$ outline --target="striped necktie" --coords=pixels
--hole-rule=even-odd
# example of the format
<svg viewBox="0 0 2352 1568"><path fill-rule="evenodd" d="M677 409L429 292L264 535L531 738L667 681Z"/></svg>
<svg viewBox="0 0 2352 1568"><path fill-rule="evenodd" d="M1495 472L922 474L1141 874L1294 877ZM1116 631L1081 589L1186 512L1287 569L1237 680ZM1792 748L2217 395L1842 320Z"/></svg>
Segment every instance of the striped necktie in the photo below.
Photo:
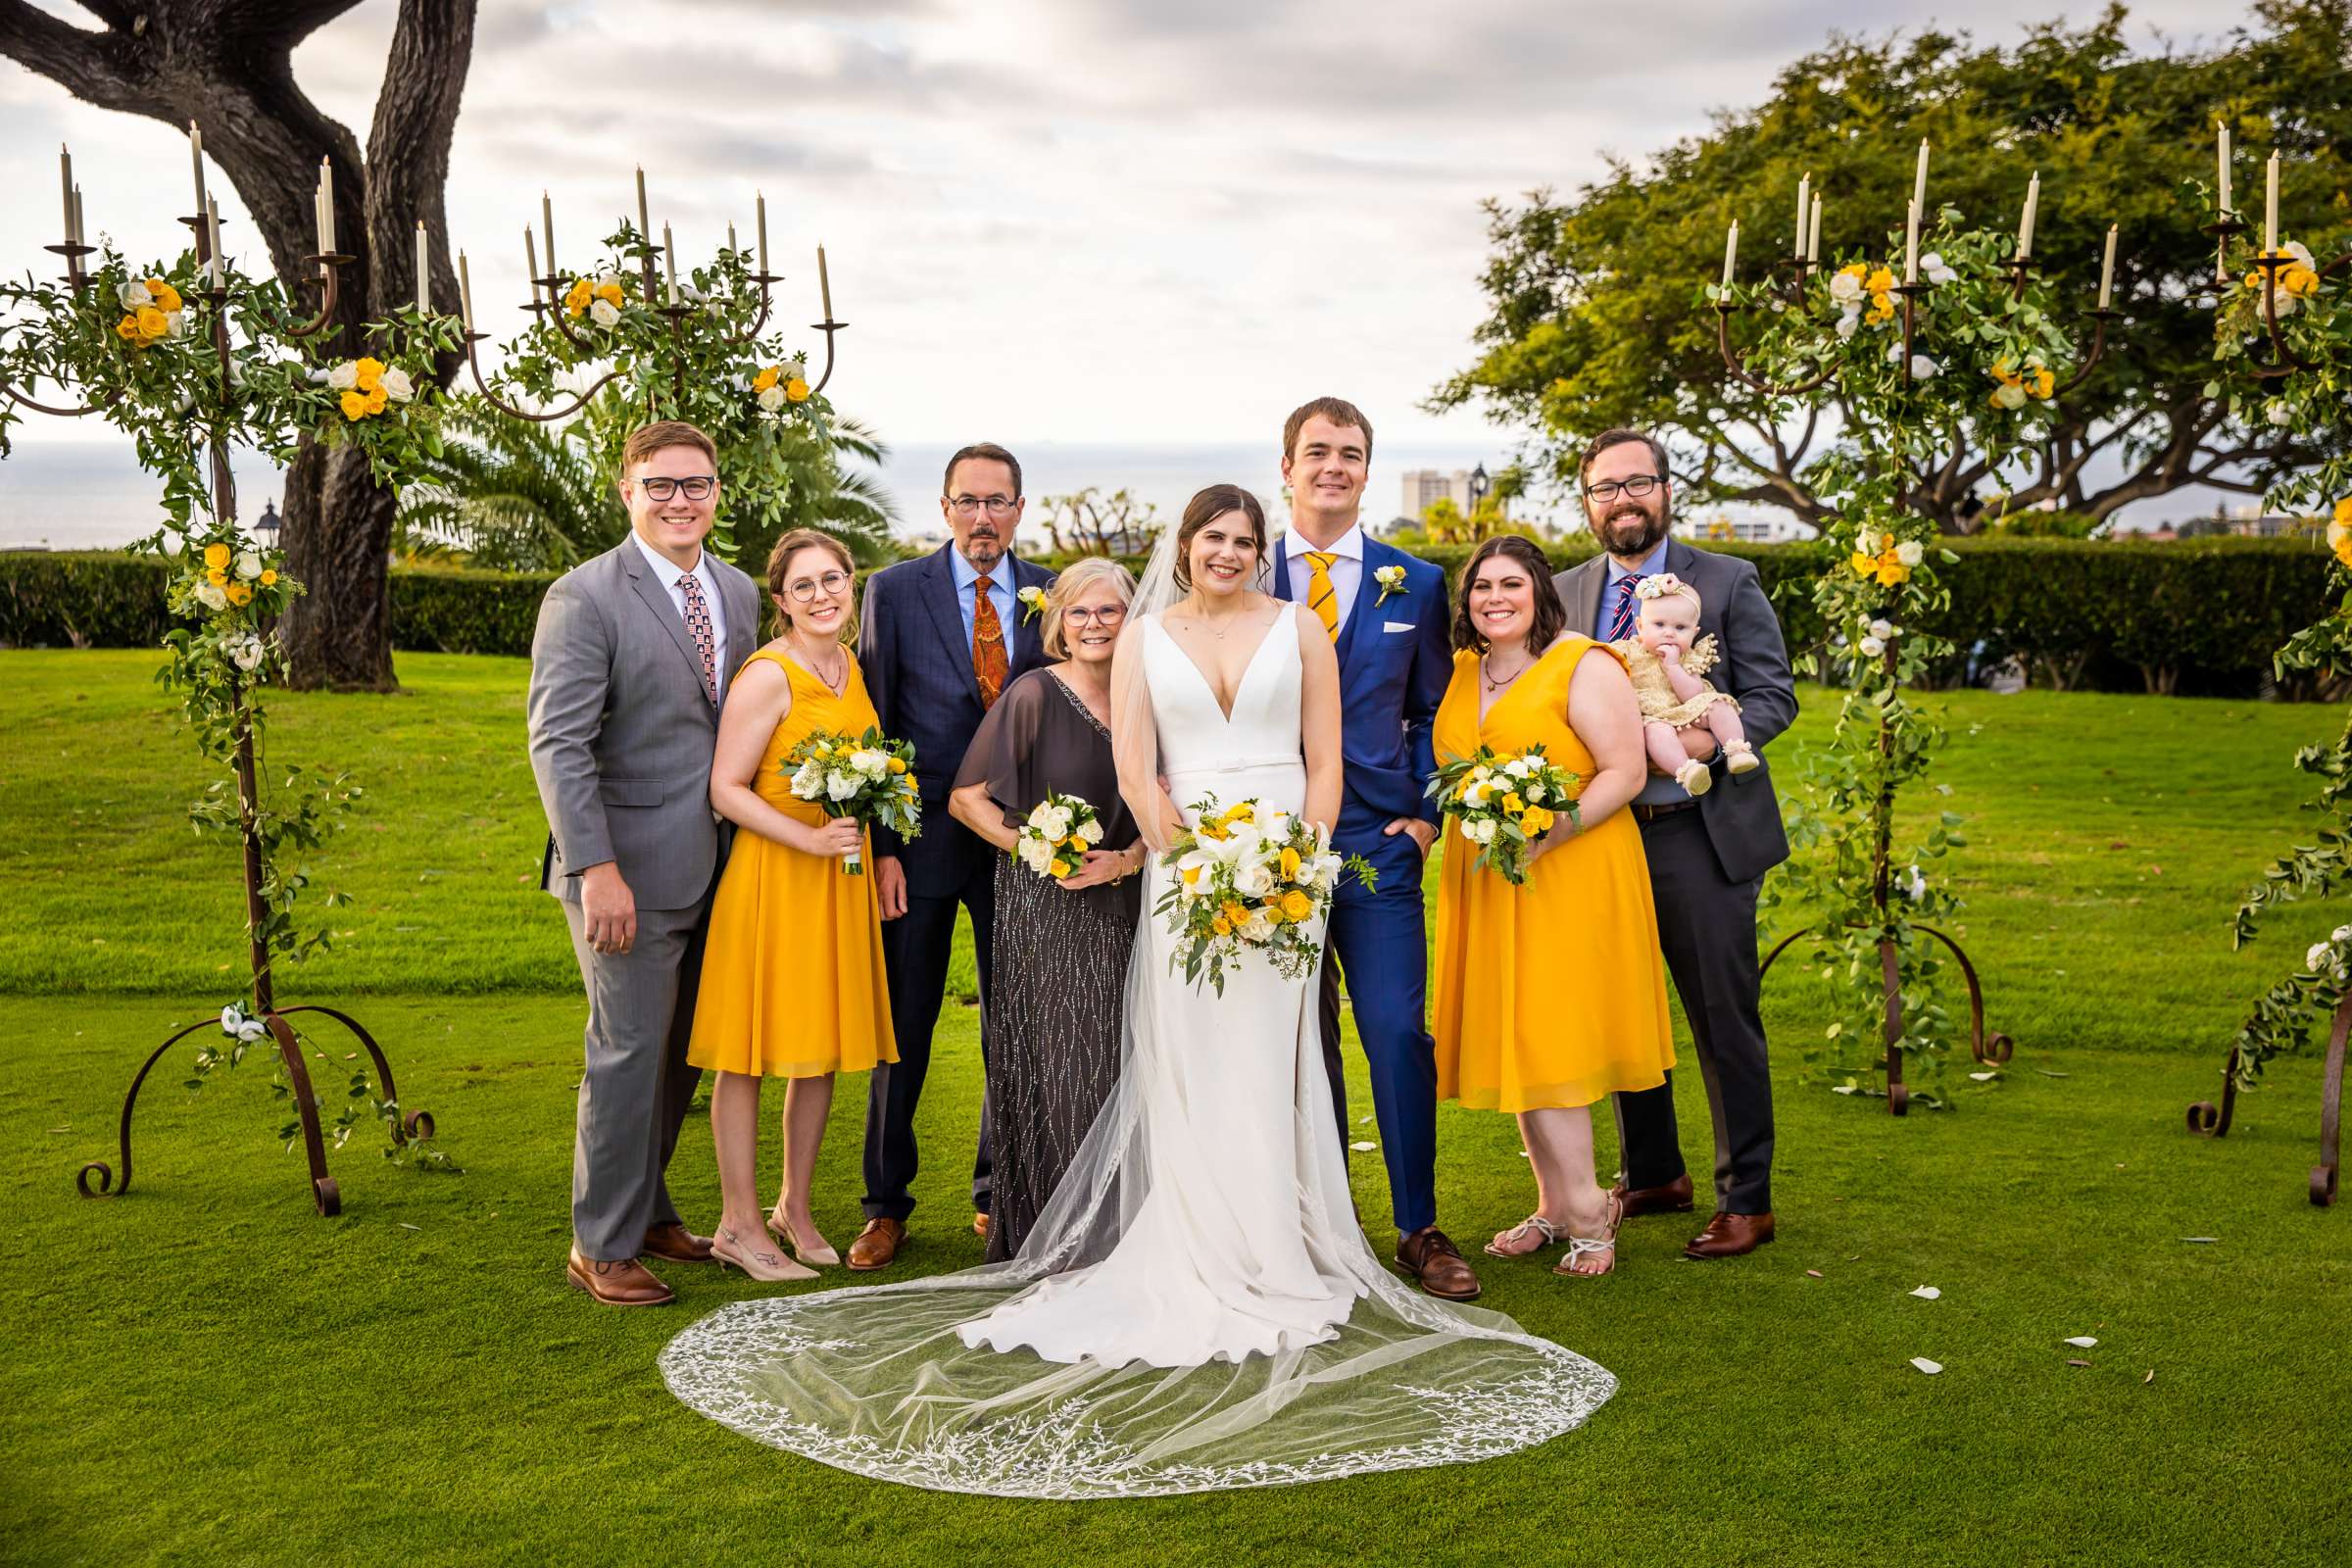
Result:
<svg viewBox="0 0 2352 1568"><path fill-rule="evenodd" d="M1329 552L1305 552L1302 559L1308 564L1310 570L1308 605L1324 625L1328 635L1336 642L1339 632L1339 614L1335 589L1328 570L1336 555Z"/></svg>
<svg viewBox="0 0 2352 1568"><path fill-rule="evenodd" d="M1619 579L1619 595L1610 624L1608 642L1624 642L1633 636L1637 618L1637 586L1644 580L1642 574L1629 573Z"/></svg>

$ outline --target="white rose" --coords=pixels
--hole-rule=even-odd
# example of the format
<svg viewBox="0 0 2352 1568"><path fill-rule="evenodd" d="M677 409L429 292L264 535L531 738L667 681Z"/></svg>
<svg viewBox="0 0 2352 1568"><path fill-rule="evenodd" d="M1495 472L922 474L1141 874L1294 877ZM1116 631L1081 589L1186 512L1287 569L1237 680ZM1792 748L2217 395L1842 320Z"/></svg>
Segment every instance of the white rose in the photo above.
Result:
<svg viewBox="0 0 2352 1568"><path fill-rule="evenodd" d="M845 801L855 796L862 787L862 780L853 771L845 771L826 779L825 790L826 796L833 801Z"/></svg>
<svg viewBox="0 0 2352 1568"><path fill-rule="evenodd" d="M1877 659L1885 653L1885 642L1876 636L1864 636L1857 644L1858 651L1866 658Z"/></svg>
<svg viewBox="0 0 2352 1568"><path fill-rule="evenodd" d="M608 301L600 298L593 301L589 308L589 315L596 325L609 328L616 324L619 318L619 311Z"/></svg>
<svg viewBox="0 0 2352 1568"><path fill-rule="evenodd" d="M1042 831L1050 838L1059 841L1070 836L1072 824L1072 811L1066 807L1055 806L1049 808L1040 826Z"/></svg>
<svg viewBox="0 0 2352 1568"><path fill-rule="evenodd" d="M1497 825L1491 818L1465 823L1464 833L1474 842L1482 846L1491 845L1495 835Z"/></svg>
<svg viewBox="0 0 2352 1568"><path fill-rule="evenodd" d="M2003 410L2015 410L2022 407L2028 400L2028 395L2022 384L2003 384L1993 392L1993 401Z"/></svg>
<svg viewBox="0 0 2352 1568"><path fill-rule="evenodd" d="M248 1043L257 1040L268 1033L267 1025L259 1020L248 1018L241 1022L236 1031L236 1036L239 1041Z"/></svg>
<svg viewBox="0 0 2352 1568"><path fill-rule="evenodd" d="M1842 315L1835 325L1836 334L1841 342L1849 340L1855 335L1860 323L1859 312L1848 312Z"/></svg>
<svg viewBox="0 0 2352 1568"><path fill-rule="evenodd" d="M1919 565L1924 556L1924 546L1917 540L1906 540L1895 546L1897 559L1901 564L1907 567Z"/></svg>
<svg viewBox="0 0 2352 1568"><path fill-rule="evenodd" d="M2280 399L2273 399L2266 406L2265 414L2268 420L2273 426L2283 427L2291 425L2293 416L2291 409L2285 401Z"/></svg>
<svg viewBox="0 0 2352 1568"><path fill-rule="evenodd" d="M168 335L176 338L184 335L186 328L185 310L167 313ZM233 360L230 366L230 376L232 383L239 378L240 373Z"/></svg>
<svg viewBox="0 0 2352 1568"><path fill-rule="evenodd" d="M1957 273L1938 253L1930 252L1920 258L1920 270L1929 282L1939 285L1950 283L1956 279Z"/></svg>
<svg viewBox="0 0 2352 1568"><path fill-rule="evenodd" d="M1515 759L1504 766L1504 772L1514 778L1525 780L1535 769L1534 764L1524 758Z"/></svg>
<svg viewBox="0 0 2352 1568"><path fill-rule="evenodd" d="M1276 880L1271 868L1258 859L1236 865L1233 880L1235 891L1246 898L1262 898L1274 890Z"/></svg>
<svg viewBox="0 0 2352 1568"><path fill-rule="evenodd" d="M328 387L338 392L356 389L357 366L355 362L345 362L333 368L326 377Z"/></svg>
<svg viewBox="0 0 2352 1568"><path fill-rule="evenodd" d="M248 635L224 646L223 652L240 670L250 672L258 666L264 658L265 646L258 637Z"/></svg>
<svg viewBox="0 0 2352 1568"><path fill-rule="evenodd" d="M410 402L415 396L414 382L406 371L396 368L386 368L378 381L390 401L400 403Z"/></svg>
<svg viewBox="0 0 2352 1568"><path fill-rule="evenodd" d="M227 605L226 595L223 588L206 581L198 583L194 591L198 600L211 610L218 612L225 609Z"/></svg>
<svg viewBox="0 0 2352 1568"><path fill-rule="evenodd" d="M1525 799L1531 803L1540 804L1547 798L1547 787L1538 778L1526 784L1523 792Z"/></svg>
<svg viewBox="0 0 2352 1568"><path fill-rule="evenodd" d="M1246 941L1254 945L1264 945L1272 941L1276 934L1276 928L1263 910L1253 910L1246 921L1239 928L1239 935Z"/></svg>
<svg viewBox="0 0 2352 1568"><path fill-rule="evenodd" d="M1909 879L1902 889L1910 901L1917 902L1924 899L1928 890L1928 885L1919 866L1915 862L1909 869Z"/></svg>
<svg viewBox="0 0 2352 1568"><path fill-rule="evenodd" d="M239 1007L233 1004L223 1007L220 1019L220 1030L226 1035L235 1036L242 1017Z"/></svg>
<svg viewBox="0 0 2352 1568"><path fill-rule="evenodd" d="M242 551L237 554L234 561L234 570L237 577L247 580L258 578L264 569L264 564L260 556L252 551Z"/></svg>
<svg viewBox="0 0 2352 1568"><path fill-rule="evenodd" d="M1022 839L1018 852L1020 860L1033 872L1043 874L1050 862L1051 855L1050 847L1043 839L1031 837Z"/></svg>
<svg viewBox="0 0 2352 1568"><path fill-rule="evenodd" d="M1842 306L1854 306L1858 309L1863 293L1862 279L1842 270L1832 276L1829 286L1829 296Z"/></svg>
<svg viewBox="0 0 2352 1568"><path fill-rule="evenodd" d="M131 280L122 284L119 289L119 300L123 311L131 312L154 305L154 297L143 281Z"/></svg>
<svg viewBox="0 0 2352 1568"><path fill-rule="evenodd" d="M798 799L814 800L823 788L823 770L818 762L810 760L804 763L790 778L790 789Z"/></svg>
<svg viewBox="0 0 2352 1568"><path fill-rule="evenodd" d="M787 402L785 389L780 385L772 385L757 394L757 403L762 412L773 414L783 409Z"/></svg>
<svg viewBox="0 0 2352 1568"><path fill-rule="evenodd" d="M2344 943L2352 940L2352 925L2338 926L2332 933L2329 940L2334 943Z"/></svg>
<svg viewBox="0 0 2352 1568"><path fill-rule="evenodd" d="M312 384L324 385L330 384L332 371L324 368L318 368L310 370L307 377Z"/></svg>
<svg viewBox="0 0 2352 1568"><path fill-rule="evenodd" d="M1926 380L1934 378L1940 373L1940 366L1930 357L1922 354L1915 354L1910 362L1912 377L1917 380Z"/></svg>
<svg viewBox="0 0 2352 1568"><path fill-rule="evenodd" d="M1891 622L1882 617L1873 619L1867 628L1872 636L1883 640L1893 637L1897 629Z"/></svg>
<svg viewBox="0 0 2352 1568"><path fill-rule="evenodd" d="M1091 820L1078 828L1077 835L1091 846L1100 844L1103 836L1103 830L1099 820Z"/></svg>
<svg viewBox="0 0 2352 1568"><path fill-rule="evenodd" d="M854 753L850 760L851 767L869 778L878 778L888 771L888 757L877 750L861 749Z"/></svg>
<svg viewBox="0 0 2352 1568"><path fill-rule="evenodd" d="M1032 810L1026 819L1029 826L1043 832L1046 819L1053 808L1049 802L1040 802Z"/></svg>
<svg viewBox="0 0 2352 1568"><path fill-rule="evenodd" d="M2330 943L2323 942L2313 945L2306 953L2306 969L2316 974L2328 972L2332 966L2332 947Z"/></svg>

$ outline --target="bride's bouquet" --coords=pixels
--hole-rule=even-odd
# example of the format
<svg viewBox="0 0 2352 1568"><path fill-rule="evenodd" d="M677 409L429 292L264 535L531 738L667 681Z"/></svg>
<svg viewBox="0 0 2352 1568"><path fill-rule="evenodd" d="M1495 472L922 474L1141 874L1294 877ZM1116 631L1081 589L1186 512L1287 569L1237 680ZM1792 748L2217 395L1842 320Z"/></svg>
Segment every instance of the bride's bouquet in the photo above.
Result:
<svg viewBox="0 0 2352 1568"><path fill-rule="evenodd" d="M1342 874L1354 874L1369 889L1376 885L1378 871L1360 857L1342 858L1330 848L1325 832L1289 812L1266 808L1253 797L1224 807L1209 799L1193 804L1197 827L1178 836L1160 862L1174 872L1174 880L1155 906L1174 938L1187 980L1197 985L1203 970L1221 997L1225 966L1253 952L1263 956L1284 978L1298 979L1310 974L1323 954L1320 930L1309 930L1327 910Z"/></svg>
<svg viewBox="0 0 2352 1568"><path fill-rule="evenodd" d="M1442 814L1457 822L1461 836L1479 848L1473 870L1493 866L1512 885L1524 884L1531 849L1554 830L1558 817L1564 814L1573 828L1581 822L1576 794L1580 781L1576 774L1549 762L1541 744L1515 754L1499 754L1483 745L1471 758L1448 760L1442 766L1426 792L1439 800Z"/></svg>
<svg viewBox="0 0 2352 1568"><path fill-rule="evenodd" d="M829 816L854 818L868 828L879 823L905 839L919 837L921 808L917 785L910 769L914 752L909 742L891 740L871 725L857 739L829 731L812 732L787 754L780 765L793 797L820 805ZM850 875L864 875L860 854L854 853L843 860Z"/></svg>
<svg viewBox="0 0 2352 1568"><path fill-rule="evenodd" d="M1086 851L1099 845L1104 833L1096 808L1083 798L1050 792L1031 811L1019 831L1015 854L1020 862L1042 878L1057 880L1071 876L1083 865Z"/></svg>

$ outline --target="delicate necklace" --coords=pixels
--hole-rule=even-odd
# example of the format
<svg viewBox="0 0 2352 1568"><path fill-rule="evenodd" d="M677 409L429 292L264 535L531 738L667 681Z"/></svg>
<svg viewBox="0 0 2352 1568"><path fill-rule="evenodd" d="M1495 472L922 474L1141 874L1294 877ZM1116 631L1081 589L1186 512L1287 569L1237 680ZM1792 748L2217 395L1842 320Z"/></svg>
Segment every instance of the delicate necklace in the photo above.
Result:
<svg viewBox="0 0 2352 1568"><path fill-rule="evenodd" d="M812 656L804 656L803 661L814 675L831 690L838 693L846 682L848 655L846 649L835 643L832 651L838 656L833 662L833 673L827 673L825 669L819 667L819 661Z"/></svg>
<svg viewBox="0 0 2352 1568"><path fill-rule="evenodd" d="M1492 673L1489 655L1482 655L1480 661L1481 677L1490 692L1498 692L1521 676L1534 661L1528 660L1507 675L1498 679Z"/></svg>
<svg viewBox="0 0 2352 1568"><path fill-rule="evenodd" d="M1221 629L1215 620L1197 605L1190 612L1193 618L1200 623L1202 629L1219 641L1223 641L1232 627L1243 619L1247 612L1235 611L1222 617L1225 624Z"/></svg>

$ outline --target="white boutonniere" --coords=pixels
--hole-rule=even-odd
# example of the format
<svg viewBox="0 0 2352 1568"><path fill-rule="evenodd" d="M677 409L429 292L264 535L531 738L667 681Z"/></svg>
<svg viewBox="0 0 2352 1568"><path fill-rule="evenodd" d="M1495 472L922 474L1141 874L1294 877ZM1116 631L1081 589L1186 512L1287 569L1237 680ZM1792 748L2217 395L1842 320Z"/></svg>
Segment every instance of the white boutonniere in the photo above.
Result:
<svg viewBox="0 0 2352 1568"><path fill-rule="evenodd" d="M1391 564L1375 568L1374 578L1379 586L1379 593L1375 602L1376 609L1385 604L1388 598L1405 592L1406 569L1400 565Z"/></svg>
<svg viewBox="0 0 2352 1568"><path fill-rule="evenodd" d="M1045 610L1047 601L1046 590L1035 586L1019 589L1016 599L1026 612L1021 618L1023 625L1035 621Z"/></svg>

